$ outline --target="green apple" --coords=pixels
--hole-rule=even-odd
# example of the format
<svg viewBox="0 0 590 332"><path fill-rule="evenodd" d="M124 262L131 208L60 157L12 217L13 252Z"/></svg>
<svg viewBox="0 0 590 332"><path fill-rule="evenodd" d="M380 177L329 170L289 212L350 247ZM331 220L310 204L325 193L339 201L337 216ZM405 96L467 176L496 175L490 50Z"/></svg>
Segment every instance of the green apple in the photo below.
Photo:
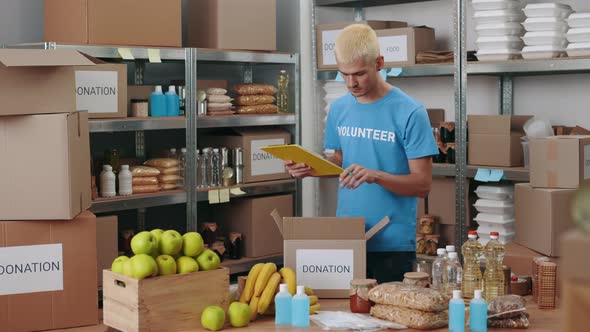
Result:
<svg viewBox="0 0 590 332"><path fill-rule="evenodd" d="M156 238L156 240L157 244L155 249L152 253L152 256L155 258L159 256L159 245L161 237L162 233L163 235L164 230L160 229L154 229L149 232Z"/></svg>
<svg viewBox="0 0 590 332"><path fill-rule="evenodd" d="M161 255L156 258L156 262L158 266L159 271L158 275L160 276L171 275L176 274L177 270L176 262L172 256L166 255Z"/></svg>
<svg viewBox="0 0 590 332"><path fill-rule="evenodd" d="M129 277L133 277L133 266L130 257L130 259L127 260L123 262L123 273L124 275Z"/></svg>
<svg viewBox="0 0 590 332"><path fill-rule="evenodd" d="M201 315L201 325L206 329L213 331L217 331L223 328L225 321L225 312L221 307L217 306L209 306L204 309Z"/></svg>
<svg viewBox="0 0 590 332"><path fill-rule="evenodd" d="M146 231L142 231L134 236L131 241L131 248L134 254L146 254L151 255L154 250L157 249L157 242L155 237L150 232Z"/></svg>
<svg viewBox="0 0 590 332"><path fill-rule="evenodd" d="M174 256L179 254L182 249L183 244L183 240L181 235L176 231L172 230L168 230L162 233L159 245L159 253Z"/></svg>
<svg viewBox="0 0 590 332"><path fill-rule="evenodd" d="M157 264L155 260L152 256L145 254L139 254L132 257L129 261L131 264L131 277L138 279L143 279L154 276L158 275L158 268Z"/></svg>
<svg viewBox="0 0 590 332"><path fill-rule="evenodd" d="M199 266L193 257L183 256L179 258L178 258L176 262L177 268L177 272L178 274L182 274L196 272L199 270Z"/></svg>
<svg viewBox="0 0 590 332"><path fill-rule="evenodd" d="M238 302L234 302L229 306L228 313L230 324L234 327L243 327L247 326L250 320L251 316L251 310L249 305L245 303Z"/></svg>
<svg viewBox="0 0 590 332"><path fill-rule="evenodd" d="M203 239L199 233L195 232L189 232L182 235L183 241L183 255L191 257L196 257L201 254L204 250L204 243Z"/></svg>
<svg viewBox="0 0 590 332"><path fill-rule="evenodd" d="M200 269L205 271L217 269L220 265L220 259L218 255L210 249L206 249L197 257L196 261L198 262Z"/></svg>
<svg viewBox="0 0 590 332"><path fill-rule="evenodd" d="M124 268L123 270L124 264L125 262L129 260L129 257L125 256L118 256L113 262L111 266L111 271L116 273L123 274Z"/></svg>

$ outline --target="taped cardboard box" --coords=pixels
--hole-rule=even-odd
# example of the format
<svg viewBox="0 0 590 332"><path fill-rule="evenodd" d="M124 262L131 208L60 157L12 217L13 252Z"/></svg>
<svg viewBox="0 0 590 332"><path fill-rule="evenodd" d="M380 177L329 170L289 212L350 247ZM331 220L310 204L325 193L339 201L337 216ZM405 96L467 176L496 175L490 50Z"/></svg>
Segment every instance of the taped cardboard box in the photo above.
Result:
<svg viewBox="0 0 590 332"><path fill-rule="evenodd" d="M516 243L512 242L512 243L505 244L505 254L503 264L509 266L512 272L519 276L532 276L533 272L532 268L533 266L533 259L537 257L541 257L545 256L543 254L525 247ZM555 258L549 258L549 261L560 264L559 259ZM562 272L558 269L558 274Z"/></svg>
<svg viewBox="0 0 590 332"><path fill-rule="evenodd" d="M102 271L105 269L110 269L114 260L118 257L118 216L105 216L103 217L97 217L96 235L97 253L97 277L98 287L102 287Z"/></svg>
<svg viewBox="0 0 590 332"><path fill-rule="evenodd" d="M455 193L456 189L455 178L447 177L433 177L430 192L426 203L427 205L427 214L435 216L435 217L438 224L451 225L456 225L456 214ZM466 218L465 222L468 226L470 220L469 207L467 204L466 209ZM465 200L467 200L469 191L469 186L467 185L465 195Z"/></svg>
<svg viewBox="0 0 590 332"><path fill-rule="evenodd" d="M296 272L297 284L310 286L320 298L349 298L350 280L355 279L364 279L366 275L366 242L389 223L389 218L386 217L365 233L365 218L319 217L312 218L292 217L282 218L275 209L271 214L283 237L284 255L284 265L291 268Z"/></svg>
<svg viewBox="0 0 590 332"><path fill-rule="evenodd" d="M440 126L440 123L445 121L445 110L443 109L427 109L428 116L430 121L431 127L435 128Z"/></svg>
<svg viewBox="0 0 590 332"><path fill-rule="evenodd" d="M556 136L544 138L532 138L529 144L530 150L530 179L532 187L577 189L584 184L590 184L590 136Z"/></svg>
<svg viewBox="0 0 590 332"><path fill-rule="evenodd" d="M385 29L376 31L379 40L380 50L385 62L385 67L413 65L416 64L416 56L419 51L431 51L436 49L435 32L433 28L422 26L420 27L410 27L390 29Z"/></svg>
<svg viewBox="0 0 590 332"><path fill-rule="evenodd" d="M2 331L27 331L50 330L98 324L96 229L96 218L92 213L85 211L72 220L6 221L0 222L0 324Z"/></svg>
<svg viewBox="0 0 590 332"><path fill-rule="evenodd" d="M562 281L561 286L563 290L562 313L563 313L564 331L569 332L574 332L586 330L590 324L590 317L587 312L590 312L590 264L585 263L588 261L587 255L590 248L590 234L581 230L570 230L561 236L561 264L559 273Z"/></svg>

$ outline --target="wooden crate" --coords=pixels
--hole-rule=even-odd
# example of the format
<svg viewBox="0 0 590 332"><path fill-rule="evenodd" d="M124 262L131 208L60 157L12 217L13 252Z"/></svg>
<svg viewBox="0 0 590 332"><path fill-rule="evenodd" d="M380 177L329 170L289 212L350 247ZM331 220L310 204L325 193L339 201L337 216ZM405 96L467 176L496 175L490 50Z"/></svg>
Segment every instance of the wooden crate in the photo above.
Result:
<svg viewBox="0 0 590 332"><path fill-rule="evenodd" d="M103 271L103 306L104 324L115 329L126 332L159 331L183 331L194 330L200 327L200 315L207 306L214 305L220 306L226 310L229 304L229 268L220 268L215 270L150 278L139 280L106 270Z"/></svg>

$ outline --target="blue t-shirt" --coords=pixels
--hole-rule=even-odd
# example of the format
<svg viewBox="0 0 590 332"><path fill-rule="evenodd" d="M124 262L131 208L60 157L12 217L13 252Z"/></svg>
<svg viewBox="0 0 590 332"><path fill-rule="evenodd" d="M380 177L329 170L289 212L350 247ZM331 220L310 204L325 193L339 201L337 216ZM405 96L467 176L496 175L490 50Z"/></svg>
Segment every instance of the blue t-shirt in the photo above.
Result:
<svg viewBox="0 0 590 332"><path fill-rule="evenodd" d="M360 103L350 93L338 99L331 105L327 120L324 144L325 149L342 150L343 168L356 164L371 169L379 170L398 175L410 174L408 159L414 159L438 154L438 149L433 136L427 112L422 105L397 88L393 88L385 97L375 102L367 104ZM399 251L415 251L415 246L417 198L398 195L376 184L364 183L356 189L339 188L338 195L337 216L356 217L365 217L367 231L385 216L389 216L390 223L367 242L367 251L372 252Z"/></svg>

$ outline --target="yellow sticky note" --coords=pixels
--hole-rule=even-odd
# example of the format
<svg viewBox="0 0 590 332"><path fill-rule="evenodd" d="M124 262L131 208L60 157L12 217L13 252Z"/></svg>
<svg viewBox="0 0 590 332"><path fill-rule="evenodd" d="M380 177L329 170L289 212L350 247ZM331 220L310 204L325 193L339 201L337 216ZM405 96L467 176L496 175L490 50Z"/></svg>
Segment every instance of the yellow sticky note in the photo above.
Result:
<svg viewBox="0 0 590 332"><path fill-rule="evenodd" d="M160 50L158 49L148 49L148 58L150 63L161 63L162 61L161 62Z"/></svg>
<svg viewBox="0 0 590 332"><path fill-rule="evenodd" d="M242 191L241 188L232 188L231 190L230 188L230 193L233 195L237 196L246 194L246 192Z"/></svg>
<svg viewBox="0 0 590 332"><path fill-rule="evenodd" d="M134 60L134 56L133 55L130 48L118 48L118 52L122 59L127 60Z"/></svg>
<svg viewBox="0 0 590 332"><path fill-rule="evenodd" d="M210 190L209 192L208 190L208 195L209 203L211 204L215 204L220 203L220 199L219 190Z"/></svg>
<svg viewBox="0 0 590 332"><path fill-rule="evenodd" d="M225 203L230 201L230 194L229 189L221 189L219 192L219 202L221 203Z"/></svg>

